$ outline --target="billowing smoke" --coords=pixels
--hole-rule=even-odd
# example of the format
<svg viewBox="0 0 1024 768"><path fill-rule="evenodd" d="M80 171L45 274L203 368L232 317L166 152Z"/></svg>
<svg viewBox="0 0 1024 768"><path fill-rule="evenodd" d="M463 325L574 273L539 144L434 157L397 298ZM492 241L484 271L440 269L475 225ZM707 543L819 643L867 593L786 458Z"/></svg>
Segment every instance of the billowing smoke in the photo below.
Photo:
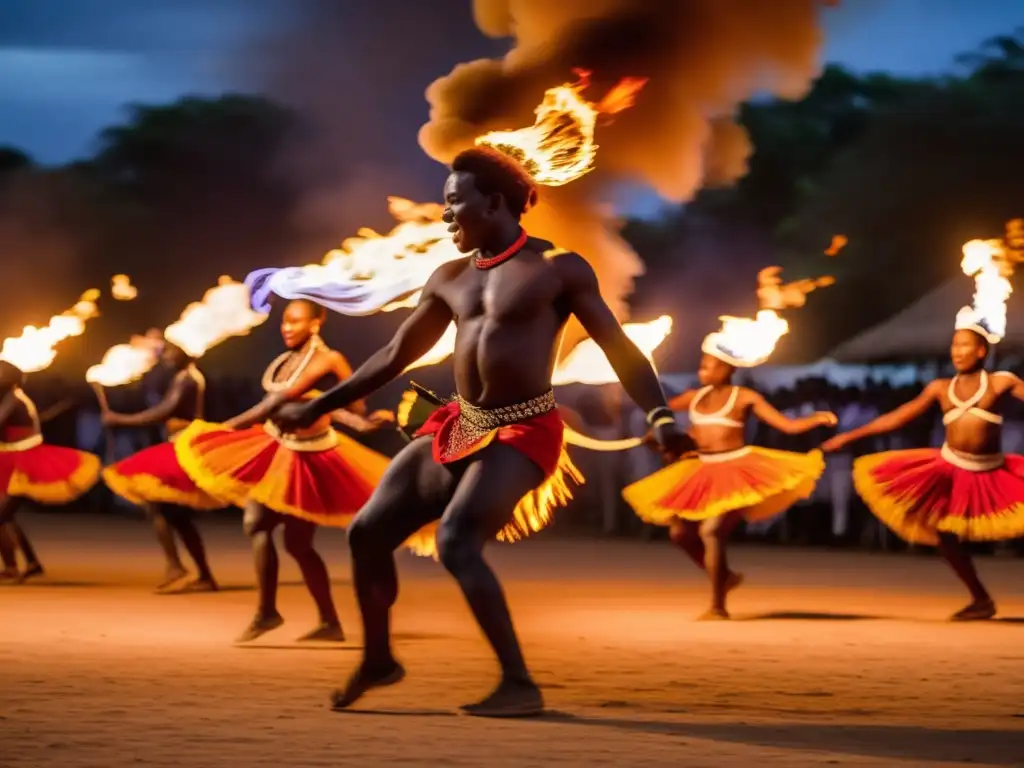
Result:
<svg viewBox="0 0 1024 768"><path fill-rule="evenodd" d="M529 231L585 256L596 268L604 293L621 315L634 278L642 272L642 260L617 234L617 227L602 204L616 181L644 182L667 200L684 202L703 186L725 184L743 175L751 148L746 134L730 120L741 102L760 93L798 99L819 71L818 52L823 37L818 24L821 2L815 0L473 0L473 14L480 31L493 38L514 37L514 46L503 59L480 59L457 65L449 74L434 81L427 90L431 118L418 133L421 146L432 158L446 163L485 132L528 126L546 88L574 80L573 67L592 71L592 85L583 95L596 102L623 76L649 78L634 107L617 115L612 123L598 126L596 139L599 146L595 172L563 187L543 189L541 203L524 221Z"/></svg>

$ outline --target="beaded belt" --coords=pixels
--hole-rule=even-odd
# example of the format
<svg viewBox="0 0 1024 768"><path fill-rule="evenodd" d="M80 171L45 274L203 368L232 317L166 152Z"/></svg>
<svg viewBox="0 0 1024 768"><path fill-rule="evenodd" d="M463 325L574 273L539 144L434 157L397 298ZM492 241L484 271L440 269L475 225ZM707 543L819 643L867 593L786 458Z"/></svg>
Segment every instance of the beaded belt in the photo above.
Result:
<svg viewBox="0 0 1024 768"><path fill-rule="evenodd" d="M264 425L264 430L279 443L282 447L299 452L320 452L332 449L337 446L338 442L337 434L332 428L320 434L307 436L299 436L292 433L284 433L272 422L268 421Z"/></svg>
<svg viewBox="0 0 1024 768"><path fill-rule="evenodd" d="M494 408L482 408L469 403L457 394L453 399L459 406L460 411L458 420L453 424L447 441L446 452L452 454L460 454L465 450L472 447L494 430L549 413L557 407L552 389L541 395L519 404Z"/></svg>

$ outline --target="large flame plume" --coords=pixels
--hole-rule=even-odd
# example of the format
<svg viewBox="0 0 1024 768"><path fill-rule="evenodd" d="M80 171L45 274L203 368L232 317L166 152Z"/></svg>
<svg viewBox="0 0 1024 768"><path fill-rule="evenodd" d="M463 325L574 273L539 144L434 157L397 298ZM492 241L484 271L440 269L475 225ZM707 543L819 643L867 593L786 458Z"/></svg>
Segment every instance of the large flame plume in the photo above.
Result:
<svg viewBox="0 0 1024 768"><path fill-rule="evenodd" d="M26 373L37 372L49 367L56 357L56 347L60 342L72 337L81 335L84 331L86 322L99 314L96 303L101 293L96 289L90 289L84 293L72 307L59 315L52 317L46 325L41 327L25 326L19 336L7 338L0 349L0 359L10 363Z"/></svg>
<svg viewBox="0 0 1024 768"><path fill-rule="evenodd" d="M221 276L217 285L206 292L201 302L194 302L186 307L178 321L167 327L164 333L166 341L180 348L192 358L199 358L210 349L230 337L244 335L267 319L267 315L251 310L249 288L227 276Z"/></svg>
<svg viewBox="0 0 1024 768"><path fill-rule="evenodd" d="M535 123L529 127L505 131L493 131L477 138L474 143L493 148L516 159L537 183L548 186L561 186L577 179L593 170L598 148L594 136L599 114L613 115L633 105L636 94L647 80L643 78L623 78L598 105L584 99L582 93L590 84L591 72L576 68L579 79L576 84L564 84L547 90L540 105L535 110Z"/></svg>
<svg viewBox="0 0 1024 768"><path fill-rule="evenodd" d="M140 379L156 364L163 341L162 333L156 330L144 335L136 335L131 337L128 343L116 345L107 350L99 364L94 365L87 369L85 378L89 383L105 387L113 387L125 385Z"/></svg>
<svg viewBox="0 0 1024 768"><path fill-rule="evenodd" d="M781 276L781 267L773 266L759 271L757 294L760 308L754 318L721 316L722 325L721 329L708 335L702 345L702 351L737 367L754 367L768 360L779 341L789 330L788 322L777 314L782 310L805 306L807 294L819 288L831 285L836 281L830 276L797 280L789 283L783 283Z"/></svg>
<svg viewBox="0 0 1024 768"><path fill-rule="evenodd" d="M971 240L963 245L961 267L966 276L975 278L975 290L972 306L962 307L955 320L955 329L970 329L979 332L991 343L997 343L1005 336L1007 318L1006 303L1012 293L1012 288L1009 278L1014 272L1014 264L1002 240Z"/></svg>
<svg viewBox="0 0 1024 768"><path fill-rule="evenodd" d="M819 50L823 37L818 25L821 4L815 0L787 0L773 4L758 0L585 0L473 0L475 24L488 37L514 39L513 47L502 59L480 59L457 66L427 89L431 120L420 130L420 143L429 156L446 163L487 133L524 126L544 91L575 67L594 73L595 87L629 78L648 79L637 104L599 132L600 153L594 171L576 183L542 191L540 202L523 222L529 232L584 255L594 266L606 298L623 318L634 278L643 272L639 256L617 237L618 223L609 217L604 206L612 185L624 180L648 185L667 201L684 202L706 184L726 184L745 174L750 145L744 131L731 121L741 103L758 93L771 92L790 99L802 96L820 69Z"/></svg>

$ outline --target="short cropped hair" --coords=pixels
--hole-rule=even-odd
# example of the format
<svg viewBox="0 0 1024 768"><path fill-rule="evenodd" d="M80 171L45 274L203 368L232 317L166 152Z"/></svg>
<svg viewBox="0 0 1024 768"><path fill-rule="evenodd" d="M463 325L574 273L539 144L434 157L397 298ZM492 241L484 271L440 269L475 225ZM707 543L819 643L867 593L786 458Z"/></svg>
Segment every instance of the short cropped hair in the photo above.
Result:
<svg viewBox="0 0 1024 768"><path fill-rule="evenodd" d="M327 319L327 311L324 307L309 299L304 298L292 299L289 303L299 304L305 306L308 311L311 318L319 320L324 323Z"/></svg>
<svg viewBox="0 0 1024 768"><path fill-rule="evenodd" d="M476 190L485 195L501 194L510 212L519 218L537 202L537 188L532 178L522 165L514 159L494 149L483 146L476 146L457 155L452 163L452 171L473 174Z"/></svg>

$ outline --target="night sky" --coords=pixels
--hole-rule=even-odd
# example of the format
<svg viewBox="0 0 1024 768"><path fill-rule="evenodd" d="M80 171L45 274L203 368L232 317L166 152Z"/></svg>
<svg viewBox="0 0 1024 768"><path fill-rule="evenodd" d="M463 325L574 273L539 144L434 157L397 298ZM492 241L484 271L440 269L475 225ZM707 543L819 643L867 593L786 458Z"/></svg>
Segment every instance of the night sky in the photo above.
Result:
<svg viewBox="0 0 1024 768"><path fill-rule="evenodd" d="M3 0L0 13L0 143L22 147L42 162L57 163L88 153L96 131L118 119L122 104L133 101L164 102L187 92L212 93L249 84L249 73L242 71L236 52L242 47L288 22L288 14L300 12L301 0L88 0L70 3L65 0ZM879 69L904 74L934 73L950 69L957 53L974 48L982 39L1024 25L1024 4L1007 0L853 0L825 15L828 38L824 57L860 70ZM426 102L409 104L409 118L413 131L426 117ZM359 66L359 61L341 48L337 66ZM392 11L404 4L398 0L387 0L374 4ZM449 66L466 57L464 52L452 49ZM448 67L429 75L443 75Z"/></svg>

